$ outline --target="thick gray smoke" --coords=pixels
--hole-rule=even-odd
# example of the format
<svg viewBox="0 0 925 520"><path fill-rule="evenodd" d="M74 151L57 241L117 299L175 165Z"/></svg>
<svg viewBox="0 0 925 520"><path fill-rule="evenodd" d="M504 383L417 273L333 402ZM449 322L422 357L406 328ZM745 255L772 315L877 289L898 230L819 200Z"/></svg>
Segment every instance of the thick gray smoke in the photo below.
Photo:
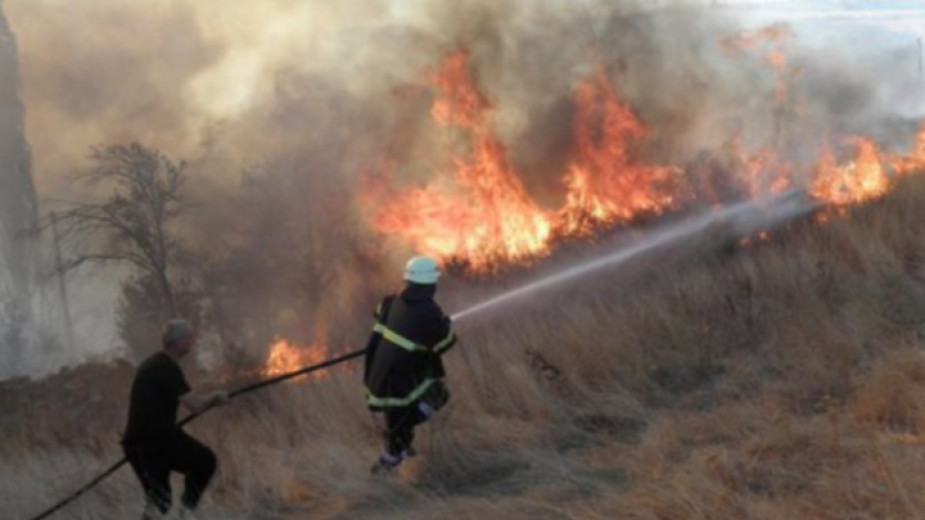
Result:
<svg viewBox="0 0 925 520"><path fill-rule="evenodd" d="M189 211L179 232L193 249L235 273L261 273L243 289L258 310L271 308L293 291L291 271L337 269L336 281L324 273L317 300L290 305L296 317L274 314L262 333L296 331L307 321L336 329L334 316L349 316L374 293L394 283L398 263L409 251L384 246L383 238L370 228L359 192L365 175L388 160L399 164L397 183L418 186L451 167L444 152L454 146L453 133L440 131L428 114L435 93L429 77L446 54L463 47L472 54L472 72L494 108L493 121L532 197L552 208L562 201L562 176L570 159L574 89L585 77L604 69L620 94L650 128L647 142L634 152L650 163L683 165L702 153L719 154L739 135L754 149L774 145L785 157L810 158L825 135L871 133L896 149L907 148L915 125L909 110L920 96L922 83L905 43L867 41L859 51L857 31L847 27L817 39L814 25L785 26L782 38L762 40L749 47L724 45L761 28L738 11L688 3L610 1L420 0L267 1L187 0L128 2L120 0L6 0L7 13L18 38L28 138L35 152L36 184L49 205L93 196L67 180L86 167L89 146L137 141L189 163ZM96 308L115 296L87 288L76 297L77 316ZM19 120L16 99L0 97L1 122ZM0 25L0 68L15 60ZM15 89L15 72L2 71L0 87ZM786 63L777 70L768 59L776 51L786 56ZM112 340L87 334L83 344L109 345ZM17 213L34 219L34 200ZM775 89L783 80L787 94L776 100ZM304 257L286 258L296 244ZM0 132L0 147L10 141Z"/></svg>
<svg viewBox="0 0 925 520"><path fill-rule="evenodd" d="M37 217L36 191L33 184L30 153L23 132L23 107L19 97L20 79L18 70L16 42L11 32L0 2L0 376L18 368L29 335L26 331L32 322L32 299L35 273L33 267L35 250L30 232L36 225Z"/></svg>
<svg viewBox="0 0 925 520"><path fill-rule="evenodd" d="M918 92L913 64L896 43L853 45L864 32L846 28L828 32L825 45L815 38L816 26L790 29L793 36L743 52L725 52L720 42L745 31L740 12L684 2L651 4L602 0L528 2L473 0L463 2L356 0L332 3L279 0L255 3L231 3L218 0L157 2L6 0L21 35L29 129L42 194L68 196L63 179L80 167L90 145L135 139L196 163L221 183L234 182L242 167L279 154L336 155L323 174L348 183L381 153L413 154L415 148L434 148L427 110L432 91L427 79L443 55L461 46L470 49L479 83L497 109L495 122L525 175L554 191L570 144L570 96L578 80L606 65L623 96L652 128L653 160L674 161L701 149L718 149L734 132L747 130L760 142L775 124L774 71L764 58L772 49L787 52L792 96L784 110L808 110L807 117L791 123L818 133L881 131Z"/></svg>

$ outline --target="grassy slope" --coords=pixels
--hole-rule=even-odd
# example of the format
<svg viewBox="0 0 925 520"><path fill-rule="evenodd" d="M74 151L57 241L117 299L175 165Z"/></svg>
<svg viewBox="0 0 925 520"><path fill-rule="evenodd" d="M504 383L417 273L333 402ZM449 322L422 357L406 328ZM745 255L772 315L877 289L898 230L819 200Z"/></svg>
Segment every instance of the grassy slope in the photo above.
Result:
<svg viewBox="0 0 925 520"><path fill-rule="evenodd" d="M925 326L925 178L910 178L887 198L820 225L807 222L776 232L771 240L731 253L703 255L697 261L648 266L635 281L603 275L537 305L513 307L483 320L460 325L464 340L448 359L453 399L444 416L420 430L420 455L390 480L371 480L366 473L378 450L377 428L364 407L355 374L342 372L311 385L287 385L247 397L198 421L191 429L219 451L221 469L203 512L205 518L506 518L598 518L655 519L734 518L776 519L917 518L925 507L925 454L918 445L925 441ZM114 442L102 454L81 444L31 443L26 435L9 439L0 466L0 501L12 518L22 518L48 505L119 456ZM92 519L133 517L141 499L129 472L124 471L68 509L63 517ZM32 421L67 422L67 413L41 405Z"/></svg>

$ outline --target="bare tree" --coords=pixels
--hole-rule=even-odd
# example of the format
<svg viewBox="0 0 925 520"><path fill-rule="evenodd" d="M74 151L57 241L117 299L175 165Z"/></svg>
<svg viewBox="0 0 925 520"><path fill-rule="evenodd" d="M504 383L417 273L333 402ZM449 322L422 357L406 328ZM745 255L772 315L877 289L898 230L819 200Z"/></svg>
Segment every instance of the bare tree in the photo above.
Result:
<svg viewBox="0 0 925 520"><path fill-rule="evenodd" d="M70 243L78 248L73 257L64 263L64 269L68 270L88 262L128 262L144 277L152 280L171 314L176 314L178 310L176 294L170 280L169 272L180 250L179 242L169 229L169 225L181 212L182 204L181 189L185 180L185 163L175 163L155 149L147 148L137 143L92 148L91 159L94 163L90 171L81 175L82 179L95 185L112 186L114 191L105 201L79 204L59 216L63 234Z"/></svg>

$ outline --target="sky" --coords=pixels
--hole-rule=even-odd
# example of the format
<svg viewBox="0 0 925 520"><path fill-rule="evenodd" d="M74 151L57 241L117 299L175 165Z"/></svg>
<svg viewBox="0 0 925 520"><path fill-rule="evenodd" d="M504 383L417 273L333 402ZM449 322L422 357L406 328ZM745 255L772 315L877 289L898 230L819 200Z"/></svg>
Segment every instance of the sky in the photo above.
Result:
<svg viewBox="0 0 925 520"><path fill-rule="evenodd" d="M719 0L718 4L745 6L741 19L758 27L776 23L786 23L794 30L802 44L820 49L830 46L833 42L858 41L857 54L863 59L878 59L878 53L886 49L892 52L901 52L909 58L906 62L911 69L922 69L925 49L925 0L805 0L801 1L765 0ZM916 104L910 104L905 108L912 116L925 117L925 91Z"/></svg>
<svg viewBox="0 0 925 520"><path fill-rule="evenodd" d="M682 2L708 5L720 8L740 10L744 14L744 18L758 24L781 21L806 25L807 27L830 28L864 27L882 30L881 37L894 37L898 39L925 36L925 0L681 0ZM668 4L677 2L667 0Z"/></svg>
<svg viewBox="0 0 925 520"><path fill-rule="evenodd" d="M845 25L864 26L883 30L885 34L899 38L913 35L917 37L925 36L925 1L846 1L806 0L802 2L765 1L756 10L755 16L758 20L775 18L793 22L814 23L821 25L829 24L834 26Z"/></svg>

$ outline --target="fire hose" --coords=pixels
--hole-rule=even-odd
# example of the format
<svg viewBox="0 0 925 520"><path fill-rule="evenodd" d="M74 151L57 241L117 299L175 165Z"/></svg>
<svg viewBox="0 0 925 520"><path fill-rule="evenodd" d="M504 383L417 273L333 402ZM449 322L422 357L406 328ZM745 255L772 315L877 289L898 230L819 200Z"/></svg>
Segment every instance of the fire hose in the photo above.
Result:
<svg viewBox="0 0 925 520"><path fill-rule="evenodd" d="M337 365L365 354L366 350L362 349L339 356L320 363L304 367L297 370L276 376L247 385L229 392L228 397L230 399L305 374ZM42 520L50 516L75 500L94 487L127 463L127 458L123 457L85 485L53 506L31 519L32 520ZM179 421L178 426L183 426L200 416L212 408L211 406L201 411L191 414Z"/></svg>

